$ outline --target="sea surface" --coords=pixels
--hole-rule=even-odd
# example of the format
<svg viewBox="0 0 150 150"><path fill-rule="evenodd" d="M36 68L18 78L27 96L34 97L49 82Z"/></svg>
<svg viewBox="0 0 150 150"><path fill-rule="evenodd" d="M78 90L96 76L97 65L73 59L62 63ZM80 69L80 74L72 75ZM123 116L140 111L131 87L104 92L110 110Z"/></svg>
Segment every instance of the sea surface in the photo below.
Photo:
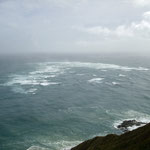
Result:
<svg viewBox="0 0 150 150"><path fill-rule="evenodd" d="M106 57L98 57L98 56L87 58L83 56L81 58L67 57L48 57L44 58L36 57L13 56L14 57L8 56L2 57L1 55L0 60L0 150L67 150L85 140L97 136L102 136L111 133L122 134L116 127L119 122L125 119L135 119L146 122L150 122L150 60L143 57L127 57L123 59L118 56L117 58Z"/></svg>

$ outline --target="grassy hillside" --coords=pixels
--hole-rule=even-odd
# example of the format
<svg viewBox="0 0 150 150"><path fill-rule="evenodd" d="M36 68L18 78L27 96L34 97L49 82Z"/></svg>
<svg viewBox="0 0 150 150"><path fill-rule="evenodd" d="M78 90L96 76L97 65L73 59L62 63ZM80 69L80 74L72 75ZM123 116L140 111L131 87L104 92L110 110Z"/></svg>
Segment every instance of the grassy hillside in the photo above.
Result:
<svg viewBox="0 0 150 150"><path fill-rule="evenodd" d="M119 135L111 134L104 137L96 137L90 140L86 141L75 147L70 150L150 150L150 124L148 124L144 126L137 129L133 131L128 132L121 135Z"/></svg>

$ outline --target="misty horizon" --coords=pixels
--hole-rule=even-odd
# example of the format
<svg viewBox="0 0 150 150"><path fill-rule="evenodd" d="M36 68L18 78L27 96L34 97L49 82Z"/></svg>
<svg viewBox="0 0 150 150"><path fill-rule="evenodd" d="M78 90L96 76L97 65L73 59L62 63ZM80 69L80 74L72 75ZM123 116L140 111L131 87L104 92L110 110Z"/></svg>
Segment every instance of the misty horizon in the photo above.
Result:
<svg viewBox="0 0 150 150"><path fill-rule="evenodd" d="M21 0L23 1L15 0L0 0L0 46L1 44L0 54L15 54L46 53L54 54L79 53L83 54L87 53L110 53L128 53L132 54L145 55L149 54L150 40L150 1L146 0L108 0L104 1L94 0L95 1L87 0L36 0Z"/></svg>

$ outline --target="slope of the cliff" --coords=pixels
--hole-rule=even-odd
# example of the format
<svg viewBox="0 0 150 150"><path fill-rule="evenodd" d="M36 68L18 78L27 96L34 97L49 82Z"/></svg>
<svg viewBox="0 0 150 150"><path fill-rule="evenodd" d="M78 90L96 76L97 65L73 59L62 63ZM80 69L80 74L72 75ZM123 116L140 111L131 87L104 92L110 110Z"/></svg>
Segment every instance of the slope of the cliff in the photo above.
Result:
<svg viewBox="0 0 150 150"><path fill-rule="evenodd" d="M86 141L71 149L72 150L150 150L150 124L148 124L144 126L132 131L125 133L121 135L119 135L111 134L104 137L96 137L90 140Z"/></svg>

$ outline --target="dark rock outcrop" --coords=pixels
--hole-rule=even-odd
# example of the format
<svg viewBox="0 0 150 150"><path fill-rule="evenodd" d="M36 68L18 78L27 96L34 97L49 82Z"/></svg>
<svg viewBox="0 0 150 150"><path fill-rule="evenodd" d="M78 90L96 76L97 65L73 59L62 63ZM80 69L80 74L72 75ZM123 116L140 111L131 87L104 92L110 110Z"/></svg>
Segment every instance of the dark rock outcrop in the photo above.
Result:
<svg viewBox="0 0 150 150"><path fill-rule="evenodd" d="M117 128L124 132L128 132L130 130L127 128L135 126L139 127L140 126L145 125L147 124L143 122L139 122L135 120L127 120L123 121L119 126L118 124Z"/></svg>
<svg viewBox="0 0 150 150"><path fill-rule="evenodd" d="M150 124L148 124L144 126L132 131L127 132L121 135L119 135L111 134L104 137L96 137L90 140L88 140L71 149L72 150L150 150Z"/></svg>

